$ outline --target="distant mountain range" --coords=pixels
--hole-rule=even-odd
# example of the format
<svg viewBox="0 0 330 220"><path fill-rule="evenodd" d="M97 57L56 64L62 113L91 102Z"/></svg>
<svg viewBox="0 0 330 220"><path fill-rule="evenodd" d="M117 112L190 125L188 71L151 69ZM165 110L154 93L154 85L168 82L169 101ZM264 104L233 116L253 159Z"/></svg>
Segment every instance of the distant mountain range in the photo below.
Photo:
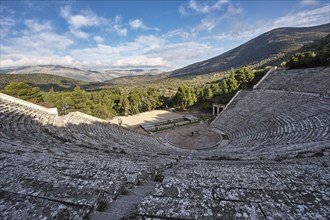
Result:
<svg viewBox="0 0 330 220"><path fill-rule="evenodd" d="M330 33L330 23L318 26L313 27L287 28L280 28L272 30L261 35L233 49L213 58L186 66L186 67L162 74L160 70L156 69L143 69L121 70L110 70L101 72L88 70L84 70L72 67L68 67L57 65L45 65L21 67L12 69L1 69L0 73L5 74L48 74L66 77L78 80L93 82L102 82L126 76L125 81L129 80L129 76L142 76L143 79L148 75L156 75L161 74L160 77L164 77L205 74L215 72L219 72L228 70L233 67L235 68L248 65L253 68L276 64L285 59L304 45L325 37Z"/></svg>
<svg viewBox="0 0 330 220"><path fill-rule="evenodd" d="M170 73L170 76L175 76L201 74L205 74L213 72L224 71L228 70L233 67L235 68L247 65L253 67L253 68L267 65L271 65L286 57L303 46L305 44L313 42L313 41L324 37L330 33L330 24L325 24L321 26L293 28L280 28L272 30L261 35L229 51L210 59L192 64L180 69L175 70Z"/></svg>
<svg viewBox="0 0 330 220"><path fill-rule="evenodd" d="M157 69L142 69L120 70L110 70L101 72L89 70L84 70L73 67L67 67L59 65L40 65L36 66L32 66L22 67L10 69L1 70L1 73L6 74L48 74L52 75L61 76L74 79L79 80L91 82L98 82L107 81L116 78L126 76L154 75L160 74L162 72Z"/></svg>

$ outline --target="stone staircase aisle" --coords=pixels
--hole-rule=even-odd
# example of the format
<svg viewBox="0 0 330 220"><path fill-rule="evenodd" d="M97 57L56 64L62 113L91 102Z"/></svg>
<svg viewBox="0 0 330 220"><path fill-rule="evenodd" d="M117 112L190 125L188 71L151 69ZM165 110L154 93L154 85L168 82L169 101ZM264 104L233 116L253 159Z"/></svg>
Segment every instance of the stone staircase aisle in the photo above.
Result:
<svg viewBox="0 0 330 220"><path fill-rule="evenodd" d="M105 210L99 211L94 211L89 220L108 220L131 219L137 219L139 216L137 214L138 205L142 202L144 198L148 196L153 195L158 184L162 182L165 176L173 175L174 171L178 164L178 162L173 164L169 167L165 168L162 173L155 175L154 179L148 179L141 182L134 186L117 197L115 199L112 203L108 204Z"/></svg>
<svg viewBox="0 0 330 220"><path fill-rule="evenodd" d="M103 211L95 211L93 215L91 216L90 220L105 220L126 219L130 217L130 216L134 216L136 211L137 205L141 203L144 197L150 195L154 192L157 182L151 180L144 182L140 185L135 186L123 194L119 196Z"/></svg>

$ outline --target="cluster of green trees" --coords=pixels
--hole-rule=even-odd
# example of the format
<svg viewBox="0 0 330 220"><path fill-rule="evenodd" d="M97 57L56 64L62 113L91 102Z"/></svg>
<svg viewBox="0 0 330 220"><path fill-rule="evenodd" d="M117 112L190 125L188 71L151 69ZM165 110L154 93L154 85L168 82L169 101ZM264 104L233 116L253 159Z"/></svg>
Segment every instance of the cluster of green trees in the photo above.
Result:
<svg viewBox="0 0 330 220"><path fill-rule="evenodd" d="M36 87L33 87L25 83L21 82L10 82L1 92L11 96L17 97L24 100L35 103L40 103L43 101L43 97L40 88Z"/></svg>
<svg viewBox="0 0 330 220"><path fill-rule="evenodd" d="M118 115L130 115L152 110L163 105L164 98L158 92L155 88L149 88L145 90L141 89L136 89L127 93L119 90L104 90L91 92L87 92L78 87L77 87L71 92L58 92L50 91L44 94L44 98L45 102L51 103L58 108L59 111L62 115L66 109L63 109L63 106L67 106L69 111L78 111L105 119L109 119Z"/></svg>
<svg viewBox="0 0 330 220"><path fill-rule="evenodd" d="M308 44L301 48L300 52L295 53L286 63L287 67L292 69L297 68L304 68L322 66L330 65L330 34L324 38L320 40L315 41L312 43Z"/></svg>
<svg viewBox="0 0 330 220"><path fill-rule="evenodd" d="M254 75L253 71L246 67L235 70L233 68L228 78L224 78L194 87L190 87L183 84L178 88L176 94L171 97L165 97L160 91L153 87L145 88L135 88L129 91L124 91L117 89L88 92L82 89L78 86L72 91L63 91L55 92L52 88L48 92L42 93L38 87L33 87L21 82L12 82L6 86L2 92L6 94L20 98L34 103L46 105L47 107L52 106L57 108L60 114L66 114L67 112L78 111L105 119L109 119L115 116L132 115L162 107L169 106L173 106L179 109L184 110L190 106L201 104L210 101L215 96L221 96L228 100L237 91L240 86L244 87L253 79Z"/></svg>
<svg viewBox="0 0 330 220"><path fill-rule="evenodd" d="M294 54L286 64L287 67L291 69L300 68L306 68L311 67L322 66L327 63L327 60L322 57L322 58L314 52L308 51L310 52L296 53Z"/></svg>
<svg viewBox="0 0 330 220"><path fill-rule="evenodd" d="M78 86L72 91L60 92L56 92L52 89L48 92L42 94L38 87L33 87L21 82L11 82L1 92L33 103L56 107L61 115L67 112L78 111L105 119L109 119L117 115L122 115L137 114L141 112L153 110L163 105L165 98L154 88L149 88L145 90L141 89L136 89L126 93L119 90L104 90L92 92L87 92L79 87Z"/></svg>
<svg viewBox="0 0 330 220"><path fill-rule="evenodd" d="M221 96L226 100L230 99L239 88L247 88L248 84L253 80L254 76L254 71L247 67L243 67L236 70L232 68L228 78L226 78L197 87L193 88L189 87L186 85L182 85L179 87L177 92L173 98L173 105L177 108L183 110L190 106L192 106L197 103L198 104L209 101L215 96Z"/></svg>

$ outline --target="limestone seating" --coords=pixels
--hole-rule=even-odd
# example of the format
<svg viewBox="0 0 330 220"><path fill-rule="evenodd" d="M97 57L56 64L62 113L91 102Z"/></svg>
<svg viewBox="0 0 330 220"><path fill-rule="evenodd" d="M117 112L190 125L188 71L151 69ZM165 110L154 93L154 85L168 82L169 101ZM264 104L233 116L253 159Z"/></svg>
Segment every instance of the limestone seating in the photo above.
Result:
<svg viewBox="0 0 330 220"><path fill-rule="evenodd" d="M297 118L297 114L290 117L290 113L282 114L278 116L272 120L268 120L263 121L258 124L254 123L251 123L250 127L244 129L235 133L233 133L232 137L237 138L253 134L260 132L269 131L274 135L279 134L295 132L308 129L315 129L319 127L328 125L330 121L326 118L330 111L322 113L321 111L315 115L305 116L305 118ZM283 117L287 118L284 122ZM302 113L300 116L304 116ZM275 123L273 120L276 120Z"/></svg>
<svg viewBox="0 0 330 220"><path fill-rule="evenodd" d="M86 144L87 143L95 143L92 145L96 145L96 147L106 146L110 146L118 148L127 151L125 152L137 151L152 152L161 151L165 150L164 146L157 142L153 139L147 136L141 135L124 128L119 127L119 126L106 123L85 124L81 124L78 126L70 123L64 128L66 137L72 141L77 143L82 141Z"/></svg>
<svg viewBox="0 0 330 220"><path fill-rule="evenodd" d="M211 127L219 130L228 135L230 143L226 146L209 152L202 153L205 155L213 155L226 156L237 158L246 158L255 159L261 157L265 157L269 159L274 159L278 157L294 157L307 152L311 155L329 148L330 138L329 130L330 122L330 99L326 98L282 91L278 92L273 91L269 92L256 90L251 92L247 91L243 91L236 97L237 101L233 100L234 105L229 105L225 111L212 122Z"/></svg>
<svg viewBox="0 0 330 220"><path fill-rule="evenodd" d="M34 133L39 133L40 128L46 131L39 134L39 139L46 135L43 139L47 140L49 135L65 141L80 143L84 142L85 145L102 147L111 146L120 150L124 148L128 151L149 151L153 152L160 151L164 151L164 146L152 138L138 134L127 129L121 128L115 125L105 124L105 121L80 113L71 113L61 120L70 125L62 129L57 129L52 126L55 122L57 116L52 114L47 113L26 105L22 105L12 102L2 102L7 104L2 105L6 110L1 117L6 118L3 123L2 127L6 127L7 133L13 138L19 133L21 136L24 132L26 137L32 141L34 141L28 134ZM85 124L85 126L73 126L71 125L79 125ZM18 130L18 132L11 132L11 130ZM88 133L84 131L88 128ZM107 150L111 150L111 148L106 148ZM122 148L118 146L122 144Z"/></svg>
<svg viewBox="0 0 330 220"><path fill-rule="evenodd" d="M1 120L0 141L1 152L0 157L5 159L0 161L0 175L7 177L0 180L1 192L0 204L7 204L1 207L0 218L10 218L15 219L35 217L33 218L54 218L62 212L66 212L72 219L81 219L97 208L101 200L109 204L116 196L120 194L133 184L137 184L139 179L152 178L158 170L174 161L170 160L146 157L140 155L135 157L131 156L106 154L99 151L82 147L73 143L63 142L46 132L40 121L45 124L52 123L53 118L35 111L25 111L26 115L21 113L19 108L11 108L6 116L6 120ZM47 207L48 211L42 212L39 207ZM25 214L19 210L25 210ZM26 128L28 123L30 129ZM34 119L40 117L38 121Z"/></svg>
<svg viewBox="0 0 330 220"><path fill-rule="evenodd" d="M18 108L16 109L13 108L13 111L8 111L5 118L1 122L1 133L7 137L7 138L14 139L18 137L22 140L33 143L35 141L52 141L56 144L56 139L44 132L39 132L45 127L41 124L50 124L54 119L55 115L47 115L47 113L42 113L40 114L32 111L26 110L27 115L21 112ZM31 115L32 117L28 116Z"/></svg>
<svg viewBox="0 0 330 220"><path fill-rule="evenodd" d="M247 218L267 219L278 218L285 219L290 218L294 219L301 218L313 218L326 219L329 214L329 205L325 205L330 198L325 194L327 187L319 183L328 181L329 177L328 169L313 163L306 162L306 163L297 164L293 161L280 164L268 162L262 163L241 162L197 161L190 160L188 161L181 161L173 173L165 177L164 181L156 188L156 192L152 196L146 197L139 207L138 212L141 216L157 218L162 218L169 217L174 218L213 219L220 218L224 219ZM320 173L328 173L323 176ZM298 208L303 205L303 209Z"/></svg>
<svg viewBox="0 0 330 220"><path fill-rule="evenodd" d="M263 90L271 89L293 91L297 91L322 94L329 91L330 71L330 67L322 67L318 68L299 69L289 70L285 69L271 72L257 87L257 89L265 89Z"/></svg>
<svg viewBox="0 0 330 220"><path fill-rule="evenodd" d="M312 102L308 99L304 101L304 105L287 106L286 110L289 109L294 109L290 111L285 111L288 113L282 113L280 116L281 111L276 112L266 111L262 110L266 109L264 105L258 104L259 109L251 109L249 105L241 105L242 108L237 107L234 111L232 111L228 114L224 113L219 121L215 120L213 124L214 127L225 130L227 129L230 136L236 130L243 130L247 128L251 127L251 123L253 124L257 124L266 119L270 118L279 117L279 120L275 120L280 124L283 124L281 120L283 120L285 124L291 122L297 119L292 119L292 117L305 117L309 116L318 112L325 111L330 107L326 100L319 99L316 101ZM246 109L251 110L250 115L248 112L244 114L244 110L240 110L244 107ZM267 109L271 109L273 107L268 105ZM318 103L319 107L313 107ZM236 116L234 112L240 112ZM285 110L284 106L281 110ZM295 96L291 98L297 98ZM305 112L309 110L311 112ZM289 113L293 113L290 116Z"/></svg>
<svg viewBox="0 0 330 220"><path fill-rule="evenodd" d="M125 128L123 128L117 125L107 123L103 120L81 113L77 112L73 112L61 118L62 124L55 121L55 124L62 126L56 133L55 129L51 131L54 135L71 142L74 142L78 144L84 142L85 144L103 148L109 145L113 147L118 148L127 152L134 151L149 151L154 152L159 151L161 152L166 150L163 145L158 142L154 139L144 135L142 135ZM122 147L118 147L119 144Z"/></svg>
<svg viewBox="0 0 330 220"><path fill-rule="evenodd" d="M328 98L313 94L305 94L306 91L320 92L325 89L325 81L313 88L311 82L295 82L295 77L301 77L298 72L283 72L276 76L270 72L269 76L274 78L274 86L266 79L258 85L261 89L254 91L241 91L211 125L229 136L229 140L220 147L203 151L189 151L179 155L174 149L163 145L152 138L80 113L72 113L60 118L53 112L6 97L0 99L0 175L6 178L0 178L0 219L77 219L88 218L90 213L112 203L132 186L136 187L143 180L151 180L161 173L164 178L157 186L153 194L144 198L133 218L180 219L327 219L330 214L329 184L330 174L330 103ZM312 81L313 75L319 73L315 70L310 77L307 72L302 74L303 78ZM169 153L171 156L157 155L157 152ZM322 72L327 82L327 72ZM284 82L285 73L289 83ZM295 86L300 93L293 92ZM292 92L282 91L277 89L286 89ZM178 158L171 159L172 155Z"/></svg>
<svg viewBox="0 0 330 220"><path fill-rule="evenodd" d="M1 218L19 219L24 218L54 218L63 212L75 219L81 219L97 208L101 202L111 203L114 198L133 184L137 184L140 179L153 178L158 169L162 169L174 161L155 157L138 156L104 154L96 149L90 149L74 143L63 142L51 131L47 131L46 125L52 125L56 116L25 106L17 105L12 102L1 102L2 111L0 127L0 146L1 150L0 175L7 178L1 178L0 204L7 204L1 207ZM150 145L153 141L145 140L138 135L132 136L130 143L125 136L134 133L117 127L112 130L105 124L85 124L84 128L94 132L89 141L94 145L101 145L101 140L114 131L118 132L113 137L119 134L122 144L110 139L116 146L127 145L127 148L133 147L136 149L146 143ZM68 126L66 130L72 139L80 139L83 144L88 144L84 130L80 131L77 126ZM104 129L110 130L98 139L93 139ZM137 136L141 138L138 143L133 142ZM47 211L41 211L40 207L47 207ZM109 140L104 139L103 143L109 144Z"/></svg>
<svg viewBox="0 0 330 220"><path fill-rule="evenodd" d="M39 201L49 201L48 205L54 201L60 204L64 204L73 212L72 208L79 207L78 211L80 212L77 218L81 218L96 207L100 196L105 196L106 201L110 203L115 196L122 193L128 187L127 183L136 184L141 177L154 174L156 168L168 163L164 160L155 162L159 159L143 158L132 158L123 156L115 157L108 154L104 155L100 152L93 154L85 154L87 153L75 154L71 153L69 157L60 157L56 155L47 153L40 153L22 152L20 156L16 158L16 154L7 154L5 163L1 167L1 176L7 176L1 179L1 193L11 193L10 200L18 198L22 196L30 196ZM15 209L19 209L19 204L14 204L9 211L5 209L2 213L8 212L15 215ZM32 173L34 169L39 171L36 173ZM38 206L34 208L38 211ZM7 153L2 153L3 156ZM29 146L24 145L25 148ZM151 164L158 164L157 166Z"/></svg>

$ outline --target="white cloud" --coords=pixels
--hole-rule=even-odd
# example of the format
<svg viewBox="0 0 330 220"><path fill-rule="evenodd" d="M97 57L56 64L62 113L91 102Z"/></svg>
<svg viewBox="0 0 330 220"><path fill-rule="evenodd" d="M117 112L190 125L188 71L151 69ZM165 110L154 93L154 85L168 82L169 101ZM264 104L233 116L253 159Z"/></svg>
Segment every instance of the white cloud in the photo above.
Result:
<svg viewBox="0 0 330 220"><path fill-rule="evenodd" d="M194 37L195 35L206 30L208 31L212 31L212 30L216 25L217 24L217 20L213 18L203 18L200 23L193 28L191 32Z"/></svg>
<svg viewBox="0 0 330 220"><path fill-rule="evenodd" d="M71 50L70 52L71 56L75 58L83 67L90 68L104 69L115 68L132 68L159 67L163 67L168 65L167 61L160 56L151 56L147 53L152 50L160 47L165 44L165 40L161 38L151 35L145 36L139 36L133 41L128 42L120 44L116 46L112 46L103 44L99 44L95 47L80 49Z"/></svg>
<svg viewBox="0 0 330 220"><path fill-rule="evenodd" d="M208 14L221 9L223 5L227 4L230 1L228 0L219 0L215 2L213 1L210 2L206 1L201 1L191 0L186 4L184 4L179 7L179 13L182 15L187 15L199 13L202 14Z"/></svg>
<svg viewBox="0 0 330 220"><path fill-rule="evenodd" d="M136 29L143 28L144 26L143 22L141 20L137 19L130 21L129 23L131 27L131 28Z"/></svg>
<svg viewBox="0 0 330 220"><path fill-rule="evenodd" d="M271 30L276 28L285 27L304 27L320 25L326 23L330 23L329 6L328 5L314 9L302 11L286 15L278 18L274 20L260 20L253 23L249 23L246 21L239 20L235 22L235 23L229 31L223 32L212 36L211 38L219 40L247 40L257 36L263 33Z"/></svg>
<svg viewBox="0 0 330 220"><path fill-rule="evenodd" d="M60 15L68 22L69 26L69 28L72 34L79 38L87 39L89 35L85 32L80 29L87 27L99 26L103 25L107 23L107 19L103 18L104 17L99 17L92 12L90 11L83 11L82 10L80 14L75 14L75 15L71 13L71 7L69 6L64 6L66 7L62 7L60 11Z"/></svg>
<svg viewBox="0 0 330 220"><path fill-rule="evenodd" d="M6 48L2 48L2 53L5 54L16 53L14 52L25 54L39 54L42 56L55 54L54 53L59 50L60 51L67 49L66 48L74 43L71 39L65 36L61 35L51 32L43 32L38 34L32 33L26 33L25 35L18 37L9 39L8 44Z"/></svg>
<svg viewBox="0 0 330 220"><path fill-rule="evenodd" d="M175 37L177 36L183 38L181 39L185 39L189 38L190 34L190 33L185 30L181 28L182 29L176 29L169 31L162 36L167 37Z"/></svg>
<svg viewBox="0 0 330 220"><path fill-rule="evenodd" d="M16 24L15 13L13 10L1 4L0 5L0 29L1 37L3 37L8 34L12 34L13 32L13 28Z"/></svg>
<svg viewBox="0 0 330 220"><path fill-rule="evenodd" d="M22 66L30 65L59 64L72 64L73 59L68 59L71 57L63 55L62 54L68 47L74 43L70 38L64 35L60 35L52 31L52 27L48 21L42 23L32 20L25 20L24 22L28 28L28 31L22 29L21 36L8 38L5 45L1 45L1 67L3 68L7 67Z"/></svg>
<svg viewBox="0 0 330 220"><path fill-rule="evenodd" d="M169 43L166 38L153 35L144 35L136 37L134 40L116 45L115 46L104 44L104 39L102 35L94 35L92 39L99 44L93 47L78 49L69 49L75 43L69 35L62 35L54 32L50 22L46 21L39 22L32 20L27 20L24 22L30 31L23 31L21 36L7 39L6 44L1 46L1 68L18 66L56 64L77 66L81 68L96 69L100 70L104 69L119 68L159 68L165 70L171 70L217 55L222 49L213 47L209 45L192 41L183 43ZM86 34L77 27L83 27L83 19L75 23L75 27L72 23L72 30L75 31L75 36ZM119 29L114 31L126 30L122 25L122 18L118 15L110 28L114 28L117 23ZM166 34L169 36L179 34L179 30ZM67 15L65 10L63 15ZM183 30L181 34L185 34Z"/></svg>
<svg viewBox="0 0 330 220"><path fill-rule="evenodd" d="M196 0L190 0L188 6L191 10L202 13L209 13L210 9L210 8L206 3L198 2L194 1Z"/></svg>
<svg viewBox="0 0 330 220"><path fill-rule="evenodd" d="M100 36L94 36L93 40L94 39L97 43L102 43L104 40L105 39Z"/></svg>
<svg viewBox="0 0 330 220"><path fill-rule="evenodd" d="M133 56L125 58L118 59L113 62L112 67L119 68L144 68L152 68L161 67L163 68L168 66L169 64L168 62L161 57L148 57L144 55L136 55L138 56Z"/></svg>
<svg viewBox="0 0 330 220"><path fill-rule="evenodd" d="M216 48L206 44L194 42L193 41L181 43L169 43L163 38L152 35L145 35L137 37L134 41L132 41L113 46L103 44L99 44L95 47L80 49L75 49L70 52L71 57L74 57L76 62L82 65L82 67L94 69L127 68L143 68L154 67L166 70L171 70L217 55L224 49L220 48Z"/></svg>
<svg viewBox="0 0 330 220"><path fill-rule="evenodd" d="M159 47L165 44L167 42L163 38L157 37L153 35L141 35L143 36L139 36L135 41L137 44L143 46L141 47L145 47L152 48Z"/></svg>
<svg viewBox="0 0 330 220"><path fill-rule="evenodd" d="M115 30L118 35L123 36L127 36L128 31L126 27L125 29L122 24L122 17L119 15L118 14L115 18L115 24L113 25L113 29Z"/></svg>
<svg viewBox="0 0 330 220"><path fill-rule="evenodd" d="M81 14L77 14L75 15L71 14L71 8L68 6L66 6L61 8L61 16L67 20L67 21L73 28L78 29L82 27L93 26L99 26L105 22L106 20L105 18L99 17L90 11L82 11Z"/></svg>
<svg viewBox="0 0 330 220"><path fill-rule="evenodd" d="M226 13L222 16L225 18L230 18L235 17L239 15L242 15L244 13L244 9L241 6L232 4L228 4L228 7Z"/></svg>
<svg viewBox="0 0 330 220"><path fill-rule="evenodd" d="M24 56L16 55L7 56L9 55L5 56L1 59L1 67L4 68L12 67L25 66L46 65L51 65L55 64L60 65L65 65L69 66L76 65L73 58L69 56L60 56L56 55L48 56L28 55L30 56L22 55Z"/></svg>
<svg viewBox="0 0 330 220"><path fill-rule="evenodd" d="M123 36L127 36L128 31L127 28L123 28L122 26L116 24L116 25L113 26L113 27L117 33L118 35Z"/></svg>
<svg viewBox="0 0 330 220"><path fill-rule="evenodd" d="M190 42L177 43L167 44L160 48L154 49L146 53L151 56L161 56L170 63L172 68L179 68L189 64L209 58L219 54L224 48L219 48L213 47L207 44L190 41Z"/></svg>
<svg viewBox="0 0 330 220"><path fill-rule="evenodd" d="M278 27L287 27L292 26L297 27L306 26L310 26L322 24L330 22L330 18L329 9L330 5L328 3L328 5L314 9L310 10L307 10L293 14L291 14L281 17L277 19L273 22L273 26Z"/></svg>
<svg viewBox="0 0 330 220"><path fill-rule="evenodd" d="M11 33L12 28L15 26L16 22L16 20L12 18L5 17L1 17L0 20L0 32L2 36L6 35L10 33Z"/></svg>
<svg viewBox="0 0 330 220"><path fill-rule="evenodd" d="M185 6L181 5L178 10L178 12L182 15L187 15L188 13L185 8Z"/></svg>
<svg viewBox="0 0 330 220"><path fill-rule="evenodd" d="M301 5L306 6L314 6L319 4L319 1L317 0L301 0Z"/></svg>
<svg viewBox="0 0 330 220"><path fill-rule="evenodd" d="M197 24L187 32L189 32L188 37L186 33L182 32L169 32L170 35L177 34L178 37L180 33L183 38L196 37L200 33L206 31L210 33L222 22L225 20L235 20L241 15L245 12L243 8L240 5L231 3L229 0L217 0L214 4L210 4L207 2L198 2L190 0L188 9L182 6L178 9L185 13L189 15L188 10L200 13L205 14L198 24Z"/></svg>
<svg viewBox="0 0 330 220"><path fill-rule="evenodd" d="M149 30L160 31L160 29L156 27L149 27L144 24L142 20L138 19L134 19L136 20L131 20L129 23L129 24L131 28L136 30L138 29Z"/></svg>
<svg viewBox="0 0 330 220"><path fill-rule="evenodd" d="M71 33L75 36L82 39L88 39L89 36L88 33L85 32L80 30L81 29L74 29L70 28Z"/></svg>
<svg viewBox="0 0 330 220"><path fill-rule="evenodd" d="M23 21L27 28L20 31L20 35L6 38L6 44L1 51L1 55L4 55L12 53L33 54L50 55L57 51L61 51L66 49L66 48L75 42L67 36L58 34L54 32L50 21L46 21L40 22L30 19L28 19Z"/></svg>
<svg viewBox="0 0 330 220"><path fill-rule="evenodd" d="M35 33L46 31L52 30L52 26L50 21L40 22L30 19L26 19L25 21L24 19L24 23L29 29L29 30Z"/></svg>
<svg viewBox="0 0 330 220"><path fill-rule="evenodd" d="M229 0L218 0L213 6L212 4L212 9L216 10L221 9L222 5L229 3Z"/></svg>

